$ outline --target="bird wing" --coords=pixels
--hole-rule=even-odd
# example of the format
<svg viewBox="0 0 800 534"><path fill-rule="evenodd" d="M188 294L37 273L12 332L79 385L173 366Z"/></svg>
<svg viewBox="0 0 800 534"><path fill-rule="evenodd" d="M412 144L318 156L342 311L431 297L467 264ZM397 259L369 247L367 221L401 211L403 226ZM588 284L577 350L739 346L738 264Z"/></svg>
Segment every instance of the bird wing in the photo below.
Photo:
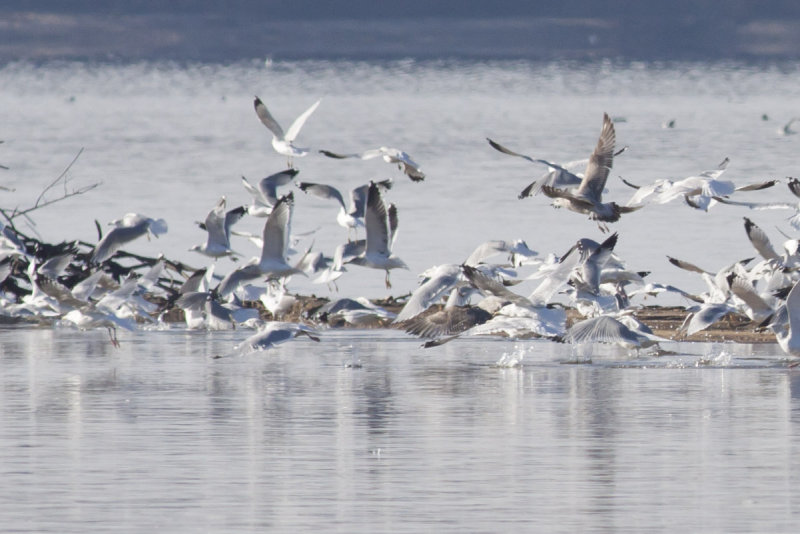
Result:
<svg viewBox="0 0 800 534"><path fill-rule="evenodd" d="M260 98L256 96L254 102L254 107L258 117L261 121L273 134L277 139L284 139L285 135L283 130L279 123L276 121Z"/></svg>
<svg viewBox="0 0 800 534"><path fill-rule="evenodd" d="M111 257L122 245L131 241L143 235L147 232L148 225L147 220L133 226L121 227L116 227L105 235L96 246L92 256L92 261L96 263L100 263Z"/></svg>
<svg viewBox="0 0 800 534"><path fill-rule="evenodd" d="M566 333L564 337L564 341L574 344L599 342L606 343L630 343L638 345L641 341L638 335L625 325L619 321L609 316L600 316L588 319L575 323Z"/></svg>
<svg viewBox="0 0 800 534"><path fill-rule="evenodd" d="M293 193L289 193L288 195L281 197L268 217L263 229L262 235L263 243L261 259L261 263L273 259L278 259L281 261L285 261L287 254L290 236L290 225L294 204Z"/></svg>
<svg viewBox="0 0 800 534"><path fill-rule="evenodd" d="M522 158L532 163L544 164L550 167L573 175L569 170L562 166L546 160L533 158L529 156L515 152L496 142L489 138L486 139L492 147L500 152L508 155Z"/></svg>
<svg viewBox="0 0 800 534"><path fill-rule="evenodd" d="M231 227L240 220L247 212L247 208L244 206L239 206L239 207L229 210L226 212L224 220L224 230L225 238L229 245L230 237Z"/></svg>
<svg viewBox="0 0 800 534"><path fill-rule="evenodd" d="M615 139L616 141L614 125L607 113L604 113L602 129L596 146L590 158L585 171L583 180L578 189L578 193L585 195L600 201L602 197L602 193L606 183L608 175L613 163Z"/></svg>
<svg viewBox="0 0 800 534"><path fill-rule="evenodd" d="M748 218L746 216L744 219L745 230L751 243L759 254L766 260L771 260L780 261L780 257L777 253L765 232Z"/></svg>
<svg viewBox="0 0 800 534"><path fill-rule="evenodd" d="M734 191L752 191L766 189L775 186L779 181L774 179L762 182L754 183L742 186L736 187Z"/></svg>
<svg viewBox="0 0 800 534"><path fill-rule="evenodd" d="M287 169L273 174L261 179L258 184L258 189L264 201L270 206L274 206L278 203L277 192L277 188L289 184L300 171L296 169Z"/></svg>
<svg viewBox="0 0 800 534"><path fill-rule="evenodd" d="M226 201L224 196L222 196L218 203L207 215L204 222L205 228L208 234L208 243L217 243L225 245L227 242L226 234L224 225L225 223L225 211Z"/></svg>
<svg viewBox="0 0 800 534"><path fill-rule="evenodd" d="M670 263L674 265L679 268L693 272L711 274L711 273L689 262L667 256Z"/></svg>
<svg viewBox="0 0 800 534"><path fill-rule="evenodd" d="M396 205L392 203L388 207L387 213L388 217L389 229L389 236L390 248L392 248L396 239L397 231L399 223L398 214Z"/></svg>
<svg viewBox="0 0 800 534"><path fill-rule="evenodd" d="M340 204L343 209L347 209L341 192L333 186L322 184L307 182L301 182L297 184L300 189L305 192L324 199L330 199L335 200Z"/></svg>
<svg viewBox="0 0 800 534"><path fill-rule="evenodd" d="M390 234L387 207L384 202L378 189L377 185L371 182L368 189L366 211L365 216L366 238L366 245L365 254L371 254L375 253L383 255L388 255L390 251Z"/></svg>
<svg viewBox="0 0 800 534"><path fill-rule="evenodd" d="M296 138L307 119L316 109L322 100L318 100L299 116L295 119L286 132L284 136L284 140L291 142Z"/></svg>
<svg viewBox="0 0 800 534"><path fill-rule="evenodd" d="M319 154L320 153L330 158L337 159L358 158L362 155L353 153L348 154L336 153L331 151L325 150L319 150Z"/></svg>

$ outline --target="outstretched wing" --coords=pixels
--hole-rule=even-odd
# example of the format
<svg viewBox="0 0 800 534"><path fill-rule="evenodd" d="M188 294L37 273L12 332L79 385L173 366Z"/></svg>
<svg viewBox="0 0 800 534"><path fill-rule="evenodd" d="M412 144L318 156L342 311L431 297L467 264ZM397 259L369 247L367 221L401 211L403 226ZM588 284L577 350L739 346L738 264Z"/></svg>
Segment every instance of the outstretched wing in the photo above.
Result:
<svg viewBox="0 0 800 534"><path fill-rule="evenodd" d="M284 136L284 140L291 142L296 138L307 119L313 113L322 100L318 100L299 116L295 120L289 127Z"/></svg>
<svg viewBox="0 0 800 534"><path fill-rule="evenodd" d="M274 136L280 139L284 139L284 133L282 128L278 122L274 118L269 111L264 103L256 96L254 100L254 107L258 117L265 126L272 132Z"/></svg>
<svg viewBox="0 0 800 534"><path fill-rule="evenodd" d="M614 125L607 113L604 113L603 124L598 142L589 160L583 180L578 189L579 194L585 195L600 201L602 197L602 193L606 183L608 175L613 163L615 141L616 139Z"/></svg>

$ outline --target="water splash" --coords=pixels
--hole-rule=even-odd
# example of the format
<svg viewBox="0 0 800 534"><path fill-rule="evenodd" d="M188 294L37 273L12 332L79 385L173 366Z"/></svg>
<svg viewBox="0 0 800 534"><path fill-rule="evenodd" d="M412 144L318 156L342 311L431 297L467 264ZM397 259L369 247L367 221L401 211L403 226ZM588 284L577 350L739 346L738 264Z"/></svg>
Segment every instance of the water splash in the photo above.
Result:
<svg viewBox="0 0 800 534"><path fill-rule="evenodd" d="M728 351L722 348L718 353L716 348L712 346L712 349L706 354L700 357L695 364L695 367L715 366L716 367L727 367L731 365L733 360L733 355Z"/></svg>
<svg viewBox="0 0 800 534"><path fill-rule="evenodd" d="M521 368L523 365L523 361L526 350L526 348L519 345L515 345L511 352L504 352L496 363L495 366L502 368Z"/></svg>

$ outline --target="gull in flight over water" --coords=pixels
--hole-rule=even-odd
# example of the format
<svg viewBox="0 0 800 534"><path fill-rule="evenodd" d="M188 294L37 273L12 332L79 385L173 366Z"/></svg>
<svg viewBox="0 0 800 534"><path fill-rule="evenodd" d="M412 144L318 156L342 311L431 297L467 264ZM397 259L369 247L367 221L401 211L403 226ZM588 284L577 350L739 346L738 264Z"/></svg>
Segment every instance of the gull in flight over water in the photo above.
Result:
<svg viewBox="0 0 800 534"><path fill-rule="evenodd" d="M243 283L264 277L279 279L295 274L301 274L302 270L288 264L287 260L291 231L291 219L294 206L293 192L280 199L265 223L262 233L262 250L260 258L229 273L218 285L217 290L220 296L226 297Z"/></svg>
<svg viewBox="0 0 800 534"><path fill-rule="evenodd" d="M277 188L289 184L300 171L296 169L291 168L286 170L275 173L263 178L254 186L242 175L242 186L253 196L253 201L247 212L252 216L261 217L267 217L278 201Z"/></svg>
<svg viewBox="0 0 800 534"><path fill-rule="evenodd" d="M316 342L321 341L314 330L302 324L286 322L272 321L267 323L254 334L247 338L234 349L241 353L265 350L269 349L277 345L301 336L305 336Z"/></svg>
<svg viewBox="0 0 800 534"><path fill-rule="evenodd" d="M386 162L392 164L396 164L412 181L416 182L423 181L425 176L420 167L406 152L396 148L382 146L378 148L365 151L361 153L343 154L333 152L326 150L320 150L319 152L328 157L336 159L359 158L357 159L367 160L380 157Z"/></svg>
<svg viewBox="0 0 800 534"><path fill-rule="evenodd" d="M273 134L272 145L275 151L280 154L288 157L287 161L290 168L293 157L303 157L309 152L309 148L301 148L294 145L294 141L308 118L316 109L322 100L318 100L299 116L294 121L285 132L278 122L273 117L264 103L256 96L254 102L254 106L256 113L261 121Z"/></svg>
<svg viewBox="0 0 800 534"><path fill-rule="evenodd" d="M558 207L564 207L575 212L589 215L591 219L600 222L616 222L622 214L634 211L641 206L620 206L614 202L602 203L602 195L613 161L616 137L613 123L607 113L604 113L602 130L596 146L589 159L583 179L576 190L565 190L546 185L542 187L542 192L547 196L554 199L553 206ZM608 230L602 224L600 230Z"/></svg>
<svg viewBox="0 0 800 534"><path fill-rule="evenodd" d="M167 222L163 219L154 219L135 213L129 213L120 219L111 222L116 227L109 232L97 243L91 258L92 263L101 263L111 257L121 246L142 236L147 235L159 236L167 231Z"/></svg>
<svg viewBox="0 0 800 534"><path fill-rule="evenodd" d="M778 180L771 180L737 187L732 181L724 181L719 179L728 167L730 160L726 157L715 169L703 171L699 174L676 181L661 179L645 186L638 186L623 179L623 183L637 190L626 205L632 207L641 206L645 203L650 202L664 204L682 197L691 208L707 211L718 202L727 203L735 203L726 201L734 192L760 190L774 186Z"/></svg>
<svg viewBox="0 0 800 534"><path fill-rule="evenodd" d="M307 182L300 182L296 185L304 192L316 196L323 199L336 201L340 207L339 213L337 215L337 221L339 225L349 230L364 226L363 220L365 216L367 199L369 184L365 184L355 188L350 191L350 203L349 210L345 203L344 198L340 191L335 187L330 185ZM393 184L392 179L388 179L375 183L379 188L384 191L391 189Z"/></svg>
<svg viewBox="0 0 800 534"><path fill-rule="evenodd" d="M207 231L207 239L205 243L193 246L189 251L195 251L215 259L225 256L238 254L231 249L230 241L231 227L242 218L247 211L246 207L242 206L226 211L226 199L223 195L218 203L208 214L202 226Z"/></svg>
<svg viewBox="0 0 800 534"><path fill-rule="evenodd" d="M386 271L385 284L387 289L391 287L389 276L389 270L399 268L408 269L407 265L391 251L396 234L398 222L396 207L392 204L387 206L382 198L377 184L370 182L368 192L365 218L366 236L366 246L363 253L349 262L354 264L377 269L382 269Z"/></svg>
<svg viewBox="0 0 800 534"><path fill-rule="evenodd" d="M800 202L765 202L767 203L734 201L721 197L715 197L715 200L723 204L743 206L753 210L762 210L783 209L794 210L795 213L789 218L790 225L796 229L800 230ZM800 180L789 176L788 187L794 196L800 199Z"/></svg>
<svg viewBox="0 0 800 534"><path fill-rule="evenodd" d="M586 168L589 163L588 159L575 160L561 165L541 159L537 159L514 151L487 137L488 142L492 148L504 154L524 159L532 163L547 165L550 169L547 173L524 188L517 197L521 199L537 195L541 192L544 185L557 188L566 188L579 186L584 176L580 171ZM629 147L625 146L614 153L614 158L626 151Z"/></svg>

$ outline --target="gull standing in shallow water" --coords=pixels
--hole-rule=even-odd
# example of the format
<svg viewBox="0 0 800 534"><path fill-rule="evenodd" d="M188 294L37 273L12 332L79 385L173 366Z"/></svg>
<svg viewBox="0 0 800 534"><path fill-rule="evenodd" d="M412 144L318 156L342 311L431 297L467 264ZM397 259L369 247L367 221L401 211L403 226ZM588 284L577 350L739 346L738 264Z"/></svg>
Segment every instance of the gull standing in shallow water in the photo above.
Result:
<svg viewBox="0 0 800 534"><path fill-rule="evenodd" d="M257 114L262 123L273 133L272 146L277 153L287 156L287 161L290 168L293 157L303 157L309 152L309 148L304 148L296 147L293 143L308 118L320 104L321 100L318 100L299 116L295 120L285 132L280 125L271 114L264 103L256 96L254 102L254 107Z"/></svg>
<svg viewBox="0 0 800 534"><path fill-rule="evenodd" d="M385 284L387 289L391 287L389 273L391 269L399 268L408 269L407 265L398 257L393 254L391 250L396 233L398 222L396 209L393 204L387 207L382 198L376 183L370 182L367 197L367 202L365 219L366 235L366 246L363 253L349 262L354 264L377 269L382 269L386 271Z"/></svg>
<svg viewBox="0 0 800 534"><path fill-rule="evenodd" d="M793 286L787 297L785 305L781 306L775 316L770 326L776 336L777 342L785 353L793 357L800 357L800 281Z"/></svg>

